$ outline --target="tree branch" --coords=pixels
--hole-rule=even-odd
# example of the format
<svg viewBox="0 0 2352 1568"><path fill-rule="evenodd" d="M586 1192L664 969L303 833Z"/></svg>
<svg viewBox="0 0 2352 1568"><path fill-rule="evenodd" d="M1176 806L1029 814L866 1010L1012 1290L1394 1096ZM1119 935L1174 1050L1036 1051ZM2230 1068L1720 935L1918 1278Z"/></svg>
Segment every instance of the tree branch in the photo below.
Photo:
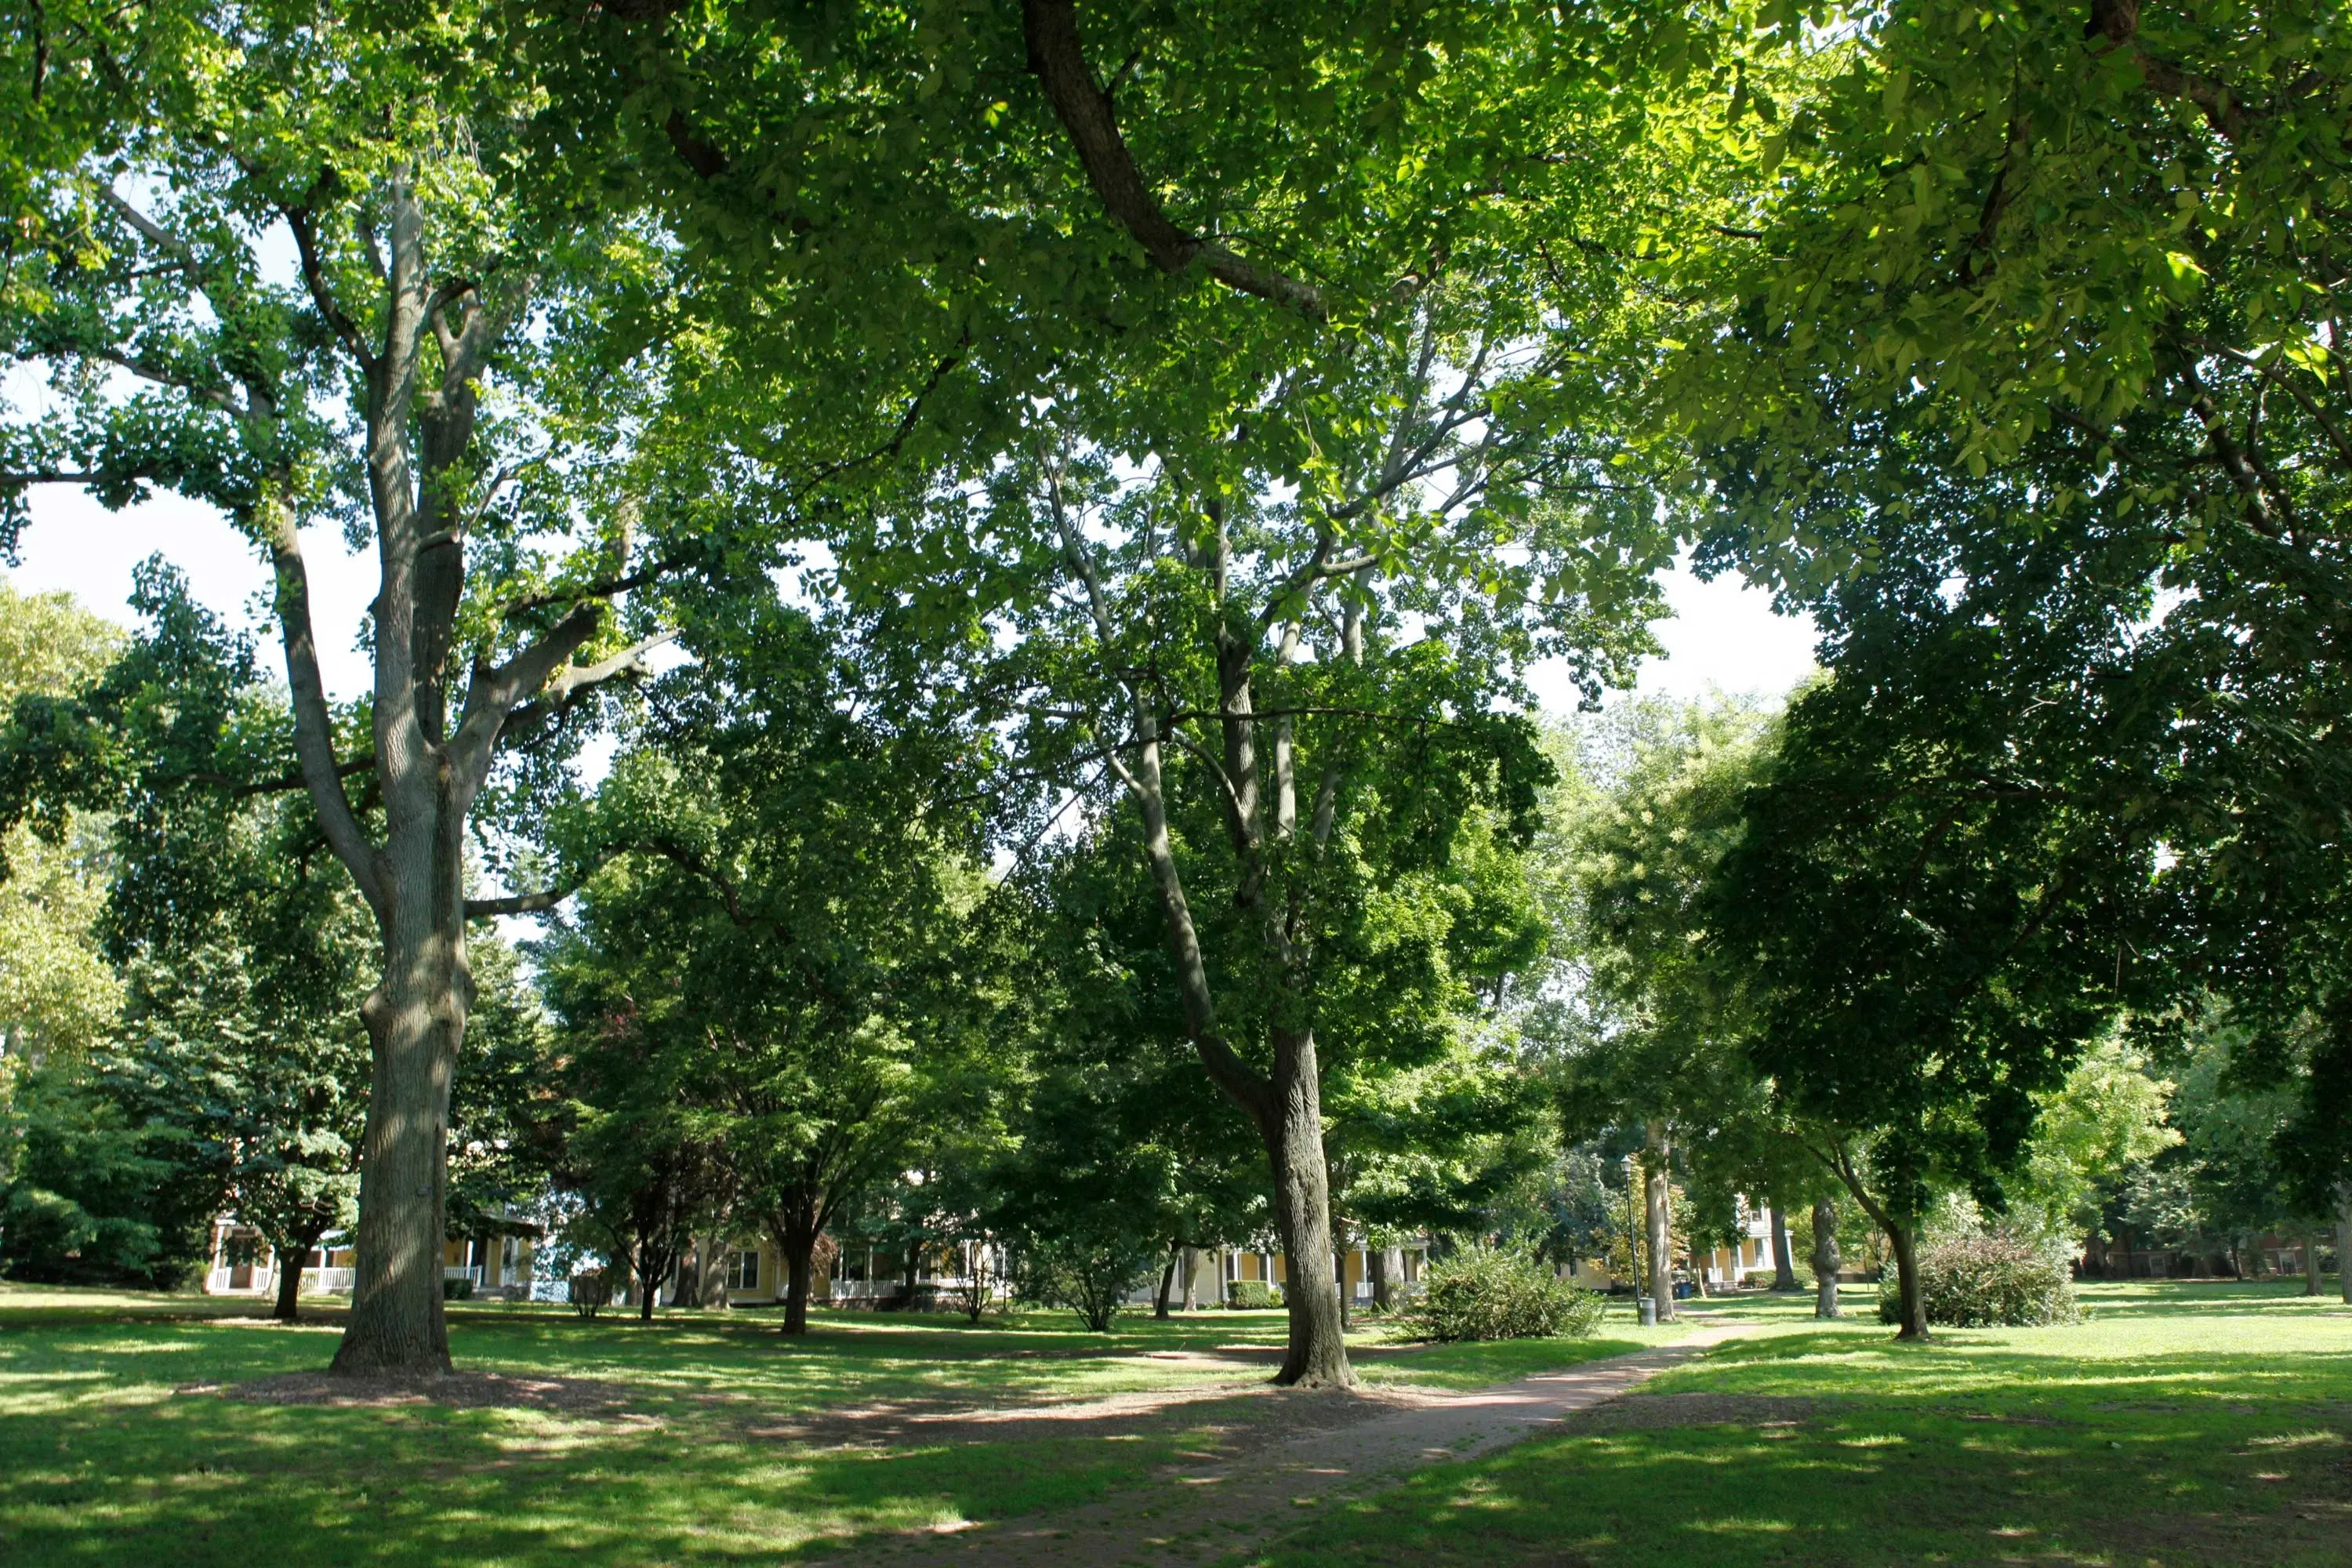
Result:
<svg viewBox="0 0 2352 1568"><path fill-rule="evenodd" d="M1197 266L1228 286L1287 307L1319 323L1328 314L1318 289L1248 261L1217 242L1187 234L1176 226L1153 198L1118 128L1111 101L1095 82L1080 46L1074 0L1024 0L1023 13L1030 65L1069 136L1094 190L1114 220L1139 243L1155 267L1172 277Z"/></svg>
<svg viewBox="0 0 2352 1568"><path fill-rule="evenodd" d="M645 655L675 639L677 634L671 630L640 641L605 659L585 666L567 666L542 688L540 696L511 710L499 734L499 746L517 744L530 738L532 732L563 716L581 699L605 684L646 673Z"/></svg>
<svg viewBox="0 0 2352 1568"><path fill-rule="evenodd" d="M268 508L267 516L276 586L276 605L286 654L296 752L323 835L371 906L380 915L387 907L387 898L375 848L360 826L341 782L345 771L334 755L332 725L317 655L307 575L293 508L280 504Z"/></svg>
<svg viewBox="0 0 2352 1568"><path fill-rule="evenodd" d="M323 170L299 205L278 208L296 243L302 278L314 303L333 334L365 371L373 372L376 361L357 324L340 306L327 279L318 245L315 205L333 189L337 178L331 170Z"/></svg>

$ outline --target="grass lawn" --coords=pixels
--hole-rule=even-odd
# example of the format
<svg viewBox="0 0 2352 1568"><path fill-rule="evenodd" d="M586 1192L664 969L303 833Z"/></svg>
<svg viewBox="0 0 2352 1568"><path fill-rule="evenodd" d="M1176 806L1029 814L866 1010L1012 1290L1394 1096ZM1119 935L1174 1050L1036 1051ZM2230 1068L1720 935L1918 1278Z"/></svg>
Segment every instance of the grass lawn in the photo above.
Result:
<svg viewBox="0 0 2352 1568"><path fill-rule="evenodd" d="M2071 1328L1945 1332L1928 1347L1896 1346L1871 1317L1841 1325L1814 1324L1803 1299L1728 1308L1763 1320L1756 1332L1652 1382L1643 1393L1576 1420L1568 1436L1528 1443L1482 1461L1436 1468L1379 1498L1338 1507L1274 1551L1245 1560L1273 1568L1467 1563L1575 1568L1679 1565L1969 1563L2352 1565L2352 1309L2282 1286L2133 1284L2086 1287L2092 1321Z"/></svg>
<svg viewBox="0 0 2352 1568"><path fill-rule="evenodd" d="M191 1390L323 1367L339 1331L332 1320L289 1328L257 1319L255 1305L123 1292L0 1289L0 1563L308 1564L769 1563L837 1547L863 1532L944 1527L1083 1503L1180 1457L1201 1458L1280 1416L1281 1403L1255 1390L1279 1356L1281 1314L1207 1312L1163 1324L1130 1317L1108 1338L1079 1332L1067 1314L1032 1315L975 1330L940 1318L824 1314L808 1340L786 1341L765 1314L666 1314L649 1326L610 1315L584 1323L562 1308L454 1307L452 1352L463 1367L523 1378L585 1378L621 1385L609 1410L251 1404ZM1673 1337L1617 1321L1591 1342L1399 1349L1365 1342L1359 1363L1369 1382L1467 1388ZM936 1436L901 1426L882 1440L843 1418L856 1411L1049 1405L1186 1386L1235 1390L1158 1418L1026 1423Z"/></svg>

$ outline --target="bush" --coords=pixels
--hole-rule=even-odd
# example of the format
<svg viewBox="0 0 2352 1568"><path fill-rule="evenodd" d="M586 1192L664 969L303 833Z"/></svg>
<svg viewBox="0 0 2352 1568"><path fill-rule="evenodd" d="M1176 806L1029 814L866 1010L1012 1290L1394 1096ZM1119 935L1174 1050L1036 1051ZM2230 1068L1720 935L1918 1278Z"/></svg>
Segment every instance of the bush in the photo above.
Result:
<svg viewBox="0 0 2352 1568"><path fill-rule="evenodd" d="M1598 1327L1604 1309L1601 1297L1557 1279L1548 1268L1521 1256L1478 1246L1432 1265L1423 1292L1395 1314L1411 1337L1444 1342L1587 1336Z"/></svg>
<svg viewBox="0 0 2352 1568"><path fill-rule="evenodd" d="M474 1289L474 1282L468 1279L444 1279L443 1285L444 1300L459 1301L470 1300Z"/></svg>
<svg viewBox="0 0 2352 1568"><path fill-rule="evenodd" d="M1153 1254L1151 1241L1139 1241L1107 1226L1097 1235L1065 1234L1028 1237L1018 1253L1019 1293L1024 1298L1074 1311L1091 1332L1108 1333L1129 1289L1143 1277Z"/></svg>
<svg viewBox="0 0 2352 1568"><path fill-rule="evenodd" d="M1281 1295L1270 1283L1261 1280L1234 1280L1227 1283L1227 1307L1237 1310L1268 1309L1283 1305Z"/></svg>
<svg viewBox="0 0 2352 1568"><path fill-rule="evenodd" d="M608 1276L604 1271L589 1271L572 1276L569 1282L569 1299L578 1316L584 1320L593 1320L610 1300L611 1291Z"/></svg>
<svg viewBox="0 0 2352 1568"><path fill-rule="evenodd" d="M1920 1284L1929 1324L1955 1328L2037 1326L2080 1322L2082 1314L2069 1270L2041 1247L2011 1237L1979 1235L1934 1241L1921 1247L1918 1258ZM1898 1275L1892 1260L1882 1270L1879 1314L1882 1322L1899 1324L1901 1309Z"/></svg>

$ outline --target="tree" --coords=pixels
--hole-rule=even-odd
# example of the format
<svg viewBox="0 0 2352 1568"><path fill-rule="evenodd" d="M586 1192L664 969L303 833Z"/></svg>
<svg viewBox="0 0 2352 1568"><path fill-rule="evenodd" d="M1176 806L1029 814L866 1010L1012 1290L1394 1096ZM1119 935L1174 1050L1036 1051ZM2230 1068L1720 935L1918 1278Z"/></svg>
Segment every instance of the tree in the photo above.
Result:
<svg viewBox="0 0 2352 1568"><path fill-rule="evenodd" d="M1652 1295L1662 1321L1674 1317L1669 1234L1677 1225L1669 1200L1676 1157L1703 1209L1678 1221L1696 1241L1710 1244L1734 1234L1742 1200L1768 1194L1775 1209L1814 1193L1823 1175L1803 1156L1804 1142L1749 1052L1758 1026L1745 973L1711 946L1710 882L1747 830L1746 793L1769 765L1778 733L1772 718L1748 705L1717 700L1684 706L1656 701L1635 704L1574 738L1573 763L1554 803L1547 854L1559 864L1550 883L1559 946L1587 1010L1554 1039L1553 1085L1570 1139L1582 1142L1623 1126L1642 1139Z"/></svg>
<svg viewBox="0 0 2352 1568"><path fill-rule="evenodd" d="M13 1075L41 1057L85 1055L110 1027L121 1001L119 984L100 952L96 930L105 895L101 823L60 815L49 821L47 837L23 824L12 825L5 842L5 883L0 883L0 1074ZM121 643L119 632L62 595L24 595L0 582L0 704L14 727L19 700L51 700L66 699L98 679ZM22 741L14 733L0 743L13 753ZM5 1103L8 1079L0 1077L0 1103Z"/></svg>
<svg viewBox="0 0 2352 1568"><path fill-rule="evenodd" d="M700 664L658 688L646 736L623 756L572 833L582 856L616 855L592 880L580 927L549 950L555 1008L575 1033L621 1028L657 1082L595 1101L600 1114L679 1116L726 1169L733 1207L769 1228L788 1268L785 1332L805 1332L815 1247L845 1200L907 1165L927 1121L947 1121L965 1058L987 1054L969 1000L984 970L965 922L977 900L971 805L945 794L974 737L950 721L897 722L850 639L767 596L716 602L688 624L684 641ZM684 1141L645 1137L647 1149Z"/></svg>
<svg viewBox="0 0 2352 1568"><path fill-rule="evenodd" d="M1383 670L1345 678L1362 631L1385 666L1398 626L1432 625L1426 658L1489 666L1561 643L1601 670L1640 638L1632 617L1664 548L1653 494L1612 458L1624 391L1651 353L1647 303L1626 291L1630 192L1662 175L1644 142L1649 79L1702 54L1687 29L1640 6L1597 13L1155 11L1080 17L1066 0L1010 10L779 33L762 10L632 7L598 24L598 101L628 105L675 219L756 292L803 284L796 194L822 182L882 205L929 260L871 285L915 294L934 358L888 453L930 452L948 479L819 518L842 587L860 605L913 604L912 621L962 651L1010 627L1031 646L976 685L993 711L1031 718L1022 740L1056 792L1117 792L1135 811L1202 1065L1265 1143L1286 1246L1298 1258L1329 1250L1316 1034L1299 1008L1311 950L1289 912L1376 780L1345 754L1354 733L1435 719L1477 730L1486 697L1446 716L1380 706ZM1282 1382L1348 1382L1337 1299L1302 1271ZM738 395L745 451L793 450L806 426L784 382ZM998 399L960 451L916 418L984 390ZM784 363L785 336L751 320L728 324L740 363ZM844 174L839 161L900 145L923 154L885 184ZM1140 472L1131 507L1100 509L1122 465ZM1273 1034L1259 1028L1260 991L1288 1016ZM838 87L858 69L884 87L848 97ZM1255 942L1213 954L1212 927ZM1127 58L1108 89L1092 62ZM1188 828L1186 789L1208 795Z"/></svg>
<svg viewBox="0 0 2352 1568"><path fill-rule="evenodd" d="M293 1316L301 1257L350 1215L367 1059L352 1011L369 979L366 915L329 858L306 803L226 786L251 758L278 752L288 722L282 700L257 685L250 647L191 601L178 574L152 562L140 571L132 601L150 624L79 692L21 700L4 751L12 811L49 830L77 805L105 823L112 874L99 931L126 982L126 1016L84 1087L138 1143L128 1168L152 1174L143 1207L121 1218L152 1234L161 1257L176 1257L224 1201L261 1233L281 1258L279 1316Z"/></svg>
<svg viewBox="0 0 2352 1568"><path fill-rule="evenodd" d="M2084 1048L2155 977L2125 956L2147 943L2155 845L2099 810L2090 782L2143 715L2105 711L2112 693L2082 686L2073 659L2023 659L1984 627L1999 582L1971 585L1950 602L1927 593L1856 627L1837 650L1833 678L1792 702L1772 770L1745 798L1745 834L1725 853L1708 892L1716 951L1748 973L1757 1019L1750 1053L1821 1158L1889 1237L1904 1293L1904 1338L1927 1334L1916 1269L1916 1230L1938 1188L1965 1187L1994 1209L2024 1152L2042 1098L2058 1090ZM2070 653L2074 628L2053 612L2046 642Z"/></svg>
<svg viewBox="0 0 2352 1568"><path fill-rule="evenodd" d="M300 779L325 837L376 919L382 960L363 1016L373 1043L353 1310L335 1364L352 1373L446 1369L438 1282L449 1097L472 990L465 953L467 916L530 905L536 897L467 901L467 824L509 746L565 734L562 718L637 664L605 605L643 576L637 547L612 499L614 464L564 461L558 432L533 416L484 417L485 384L529 384L534 312L559 300L577 304L632 251L625 235L583 232L571 214L541 226L519 192L519 153L536 89L499 47L488 11L383 16L317 5L192 2L155 10L154 48L128 55L110 123L36 173L47 211L78 217L38 233L44 287L12 296L4 337L10 360L48 364L65 394L57 415L10 427L5 491L16 498L29 482L79 482L116 506L160 485L217 506L272 561ZM375 539L383 577L373 608L373 686L356 755L327 701L318 666L299 524L341 509L337 494L359 498L349 521ZM290 238L300 282L275 283L263 247ZM372 833L344 783L357 773L383 815ZM468 583L469 546L488 568ZM114 395L118 374L142 389Z"/></svg>
<svg viewBox="0 0 2352 1568"><path fill-rule="evenodd" d="M2345 759L2325 739L2347 702L2344 498L2352 472L2352 388L2341 355L2344 123L2333 106L2352 65L2329 7L2298 0L2217 10L2039 3L1995 12L1924 1L1811 18L1769 9L1724 130L1732 212L1677 230L1666 265L1703 306L1661 385L1670 417L1717 484L1706 559L1738 563L1817 606L1843 595L1854 570L1936 559L1942 582L2001 560L2071 560L2077 580L2104 585L2129 637L2089 640L2084 662L2116 701L2173 715L2173 752L2135 752L2105 781L2116 818L2162 835L2177 861L2165 879L2183 906L2168 944L2179 1003L2225 995L2254 1031L2245 1060L2306 1096L2291 1133L2311 1202L2352 1182L2352 1037L2328 1022L2343 1010Z"/></svg>

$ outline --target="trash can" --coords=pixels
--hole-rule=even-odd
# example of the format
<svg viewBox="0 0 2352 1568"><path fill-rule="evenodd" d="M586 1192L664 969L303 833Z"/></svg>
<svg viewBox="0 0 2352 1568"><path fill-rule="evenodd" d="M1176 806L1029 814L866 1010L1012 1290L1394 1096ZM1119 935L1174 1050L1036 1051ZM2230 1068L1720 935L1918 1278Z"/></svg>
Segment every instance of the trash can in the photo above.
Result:
<svg viewBox="0 0 2352 1568"><path fill-rule="evenodd" d="M1655 1327L1657 1321L1657 1306L1654 1298L1647 1296L1639 1298L1639 1316L1642 1326L1648 1327Z"/></svg>

